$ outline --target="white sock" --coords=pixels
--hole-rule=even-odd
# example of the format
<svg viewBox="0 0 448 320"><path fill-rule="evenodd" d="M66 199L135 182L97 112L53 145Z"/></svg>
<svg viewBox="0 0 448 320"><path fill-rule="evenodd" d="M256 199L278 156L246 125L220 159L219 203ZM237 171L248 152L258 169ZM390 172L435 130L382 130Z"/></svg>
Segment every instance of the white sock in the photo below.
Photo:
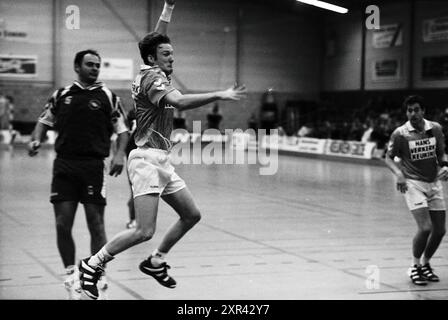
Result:
<svg viewBox="0 0 448 320"><path fill-rule="evenodd" d="M105 246L103 246L99 251L88 260L88 264L93 267L96 267L100 265L103 265L115 258L106 250Z"/></svg>
<svg viewBox="0 0 448 320"><path fill-rule="evenodd" d="M74 273L75 271L75 267L74 265L70 265L65 268L66 274L66 275L70 275Z"/></svg>
<svg viewBox="0 0 448 320"><path fill-rule="evenodd" d="M161 252L157 249L151 254L152 258L151 261L155 263L155 266L157 266L164 262L165 262L165 258L167 254L168 253Z"/></svg>

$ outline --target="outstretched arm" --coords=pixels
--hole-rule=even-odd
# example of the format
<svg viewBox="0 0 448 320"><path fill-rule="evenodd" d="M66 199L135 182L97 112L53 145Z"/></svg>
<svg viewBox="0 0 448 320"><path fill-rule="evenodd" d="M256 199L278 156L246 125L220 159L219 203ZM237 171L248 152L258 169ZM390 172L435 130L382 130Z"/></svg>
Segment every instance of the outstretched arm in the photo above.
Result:
<svg viewBox="0 0 448 320"><path fill-rule="evenodd" d="M180 110L185 110L197 108L212 102L219 100L230 100L237 101L245 97L247 91L244 85L240 86L236 85L225 90L206 93L194 94L183 94L177 90L171 91L163 98L165 100L163 102L171 105Z"/></svg>
<svg viewBox="0 0 448 320"><path fill-rule="evenodd" d="M165 3L161 14L158 20L154 31L161 34L166 35L167 33L168 25L171 19L172 12L174 8L175 2L175 0L165 0Z"/></svg>

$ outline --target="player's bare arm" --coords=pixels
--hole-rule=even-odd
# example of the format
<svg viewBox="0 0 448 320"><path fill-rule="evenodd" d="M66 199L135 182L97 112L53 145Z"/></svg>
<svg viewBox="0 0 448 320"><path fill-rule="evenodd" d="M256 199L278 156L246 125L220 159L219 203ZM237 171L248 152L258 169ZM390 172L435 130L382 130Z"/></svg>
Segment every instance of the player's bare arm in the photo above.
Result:
<svg viewBox="0 0 448 320"><path fill-rule="evenodd" d="M126 155L125 150L129 140L129 134L127 131L122 133L118 134L117 141L117 149L111 161L110 170L109 175L114 176L116 177L122 173L124 166L124 160Z"/></svg>
<svg viewBox="0 0 448 320"><path fill-rule="evenodd" d="M247 90L244 85L236 85L225 90L206 93L194 94L183 94L177 90L172 91L164 97L164 102L171 105L180 110L185 110L197 108L218 100L227 100L238 101L246 96Z"/></svg>
<svg viewBox="0 0 448 320"><path fill-rule="evenodd" d="M31 139L31 140L28 145L28 152L29 156L36 156L41 145L41 143L46 135L47 132L50 127L38 121L32 134Z"/></svg>
<svg viewBox="0 0 448 320"><path fill-rule="evenodd" d="M161 34L166 35L167 33L169 22L170 24L171 17L174 7L176 1L174 0L165 0L165 3L161 14L159 18L155 27L154 31Z"/></svg>
<svg viewBox="0 0 448 320"><path fill-rule="evenodd" d="M397 181L396 182L396 187L399 192L404 193L406 192L408 188L407 186L406 179L398 163L388 155L386 155L385 160L385 162L387 166L393 173L396 177Z"/></svg>
<svg viewBox="0 0 448 320"><path fill-rule="evenodd" d="M438 163L440 164L440 168L438 172L437 179L441 180L442 181L447 181L448 179L448 158L446 154L442 154L439 158L438 156Z"/></svg>
<svg viewBox="0 0 448 320"><path fill-rule="evenodd" d="M447 181L448 179L448 157L446 153L445 154L446 147L445 142L445 138L443 134L441 127L438 132L437 141L437 148L436 150L438 163L440 167L439 171L438 172L437 179L438 179L442 181Z"/></svg>

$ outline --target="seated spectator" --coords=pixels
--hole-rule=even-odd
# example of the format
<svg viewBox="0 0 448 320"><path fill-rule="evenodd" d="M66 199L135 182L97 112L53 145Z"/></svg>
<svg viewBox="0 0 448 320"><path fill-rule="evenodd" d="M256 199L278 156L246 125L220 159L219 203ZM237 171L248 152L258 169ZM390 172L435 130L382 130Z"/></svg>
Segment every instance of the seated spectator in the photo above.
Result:
<svg viewBox="0 0 448 320"><path fill-rule="evenodd" d="M247 125L249 129L252 129L256 131L258 128L258 123L256 118L255 113L252 113L249 119L248 120Z"/></svg>
<svg viewBox="0 0 448 320"><path fill-rule="evenodd" d="M270 88L263 94L261 107L260 108L259 123L260 129L266 129L268 135L270 129L274 129L278 127L279 118L279 112L275 94L272 88Z"/></svg>
<svg viewBox="0 0 448 320"><path fill-rule="evenodd" d="M330 139L332 138L333 126L331 122L327 120L323 121L319 121L315 128L313 136L316 138L323 139Z"/></svg>
<svg viewBox="0 0 448 320"><path fill-rule="evenodd" d="M308 122L307 122L298 130L297 135L299 137L310 137L313 133L314 130L313 129L312 125Z"/></svg>
<svg viewBox="0 0 448 320"><path fill-rule="evenodd" d="M370 118L367 121L367 127L363 134L361 138L361 142L370 142L371 140L371 135L373 131L374 127L374 120Z"/></svg>
<svg viewBox="0 0 448 320"><path fill-rule="evenodd" d="M359 118L355 118L351 125L350 130L348 137L348 140L353 141L360 141L362 137L364 131L364 127L362 122L361 122Z"/></svg>
<svg viewBox="0 0 448 320"><path fill-rule="evenodd" d="M173 123L173 129L183 129L187 130L186 121L185 115L183 111L177 110L179 109L174 108Z"/></svg>
<svg viewBox="0 0 448 320"><path fill-rule="evenodd" d="M218 103L215 103L212 109L211 113L207 114L208 128L209 129L215 129L220 130L220 123L222 119L223 118L221 114L220 115L219 107Z"/></svg>

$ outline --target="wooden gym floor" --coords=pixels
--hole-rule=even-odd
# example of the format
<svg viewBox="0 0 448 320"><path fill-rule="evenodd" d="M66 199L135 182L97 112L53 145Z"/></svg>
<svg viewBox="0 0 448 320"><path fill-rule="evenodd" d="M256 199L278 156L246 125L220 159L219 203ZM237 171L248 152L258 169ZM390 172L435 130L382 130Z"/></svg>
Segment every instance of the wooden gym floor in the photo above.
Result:
<svg viewBox="0 0 448 320"><path fill-rule="evenodd" d="M402 196L396 191L393 177L385 167L364 165L280 155L278 161L278 173L272 176L259 175L259 165L178 165L177 171L186 181L202 211L203 219L174 248L168 258L172 275L179 282L175 290L165 288L138 270L138 263L153 250L165 231L177 219L174 211L164 203L160 205L156 235L151 241L132 248L118 255L108 266L109 290L108 295L110 300L206 300L238 300L242 299L265 300L319 300L326 299L349 300L396 299L414 300L427 299L448 299L448 272L447 237L443 242L432 262L434 268L441 278L441 282L422 287L412 285L406 273L411 261L411 243L416 225L407 210ZM29 158L23 148L0 150L0 299L66 299L66 293L63 287L64 271L57 249L52 207L48 200L54 151L45 148L36 158ZM128 218L126 202L129 196L126 174L116 178L108 177L108 205L106 209L106 227L109 238L124 228ZM77 259L89 256L89 238L82 205L78 209L73 232L77 247Z"/></svg>

